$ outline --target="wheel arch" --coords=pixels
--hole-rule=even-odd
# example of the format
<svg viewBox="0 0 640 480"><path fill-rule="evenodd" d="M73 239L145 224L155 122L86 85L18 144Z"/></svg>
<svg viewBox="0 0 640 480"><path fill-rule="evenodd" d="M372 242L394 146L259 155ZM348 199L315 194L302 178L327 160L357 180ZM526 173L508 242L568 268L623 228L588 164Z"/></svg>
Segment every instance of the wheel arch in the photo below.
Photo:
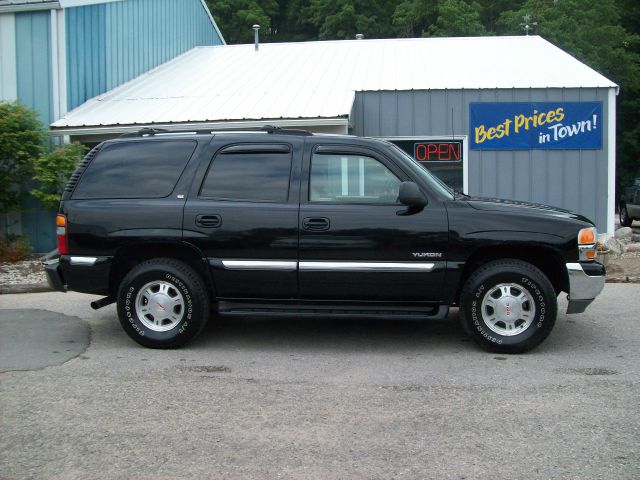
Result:
<svg viewBox="0 0 640 480"><path fill-rule="evenodd" d="M479 248L470 255L466 262L459 280L454 302L459 303L461 290L468 278L479 268L490 261L506 259L515 259L527 262L537 267L548 278L557 294L569 291L569 279L564 260L561 254L552 248L537 246L525 247L521 246L515 247L495 245Z"/></svg>
<svg viewBox="0 0 640 480"><path fill-rule="evenodd" d="M109 280L109 290L114 297L122 280L131 269L142 262L156 258L172 258L183 262L193 268L203 278L213 300L216 294L214 281L205 257L200 250L189 244L173 242L137 242L122 247L117 251L114 257Z"/></svg>

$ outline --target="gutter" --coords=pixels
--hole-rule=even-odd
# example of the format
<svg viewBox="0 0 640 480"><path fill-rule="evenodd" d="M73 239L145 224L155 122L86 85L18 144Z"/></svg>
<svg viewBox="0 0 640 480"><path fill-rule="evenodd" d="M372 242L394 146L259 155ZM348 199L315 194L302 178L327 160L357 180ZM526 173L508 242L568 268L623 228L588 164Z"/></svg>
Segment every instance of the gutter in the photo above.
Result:
<svg viewBox="0 0 640 480"><path fill-rule="evenodd" d="M122 125L102 126L62 127L50 127L49 131L51 135L98 135L126 133L136 132L143 128L155 128L164 129L170 131L182 131L190 129L199 130L223 130L226 128L232 129L260 127L270 125L282 127L338 126L343 126L348 128L349 124L348 118L344 117L338 117L334 118L287 119L208 122L179 123Z"/></svg>

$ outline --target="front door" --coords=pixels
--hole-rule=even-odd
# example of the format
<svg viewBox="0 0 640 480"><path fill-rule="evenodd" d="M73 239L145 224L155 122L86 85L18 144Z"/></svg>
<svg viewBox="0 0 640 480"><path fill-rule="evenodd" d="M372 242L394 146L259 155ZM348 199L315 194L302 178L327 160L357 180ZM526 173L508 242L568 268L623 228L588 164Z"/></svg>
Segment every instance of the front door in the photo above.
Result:
<svg viewBox="0 0 640 480"><path fill-rule="evenodd" d="M446 211L441 203L432 200L421 212L411 212L397 201L401 182L411 180L396 164L381 152L342 145L320 145L307 139L301 191L299 274L300 295L302 299L385 301L441 301L444 277L448 226Z"/></svg>
<svg viewBox="0 0 640 480"><path fill-rule="evenodd" d="M291 299L297 295L298 208L300 159L304 140L294 137L280 143L247 142L245 136L242 141L218 143L213 139L213 154L210 163L201 167L195 181L185 206L184 223L184 239L198 247L207 258L213 274L217 296L221 298Z"/></svg>

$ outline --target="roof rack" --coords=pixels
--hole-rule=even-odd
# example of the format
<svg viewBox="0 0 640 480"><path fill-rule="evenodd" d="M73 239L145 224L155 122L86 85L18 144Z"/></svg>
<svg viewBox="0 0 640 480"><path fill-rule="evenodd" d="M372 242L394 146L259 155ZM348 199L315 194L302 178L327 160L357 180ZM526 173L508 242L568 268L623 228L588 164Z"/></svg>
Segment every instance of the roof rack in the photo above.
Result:
<svg viewBox="0 0 640 480"><path fill-rule="evenodd" d="M269 134L296 135L303 136L310 136L314 134L303 129L287 129L272 125L266 125L261 127L233 128L207 129L195 129L173 130L146 127L134 132L127 133L120 135L120 138L137 137L174 134L212 134L224 132L263 132Z"/></svg>

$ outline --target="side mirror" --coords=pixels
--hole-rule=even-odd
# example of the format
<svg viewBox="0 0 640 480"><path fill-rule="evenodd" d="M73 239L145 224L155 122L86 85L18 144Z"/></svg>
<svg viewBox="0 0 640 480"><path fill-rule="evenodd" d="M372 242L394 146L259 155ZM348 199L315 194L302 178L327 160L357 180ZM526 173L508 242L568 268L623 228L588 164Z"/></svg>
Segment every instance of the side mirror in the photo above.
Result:
<svg viewBox="0 0 640 480"><path fill-rule="evenodd" d="M413 182L402 182L400 186L398 198L401 204L405 205L413 209L420 209L427 205L427 200L420 190L417 184Z"/></svg>

